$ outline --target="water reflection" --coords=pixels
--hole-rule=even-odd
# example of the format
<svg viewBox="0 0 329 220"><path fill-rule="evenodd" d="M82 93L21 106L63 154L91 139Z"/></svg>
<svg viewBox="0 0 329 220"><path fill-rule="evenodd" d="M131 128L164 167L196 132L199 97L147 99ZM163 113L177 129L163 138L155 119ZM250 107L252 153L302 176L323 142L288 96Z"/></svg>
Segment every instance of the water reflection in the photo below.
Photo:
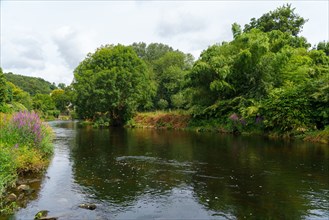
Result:
<svg viewBox="0 0 329 220"><path fill-rule="evenodd" d="M214 133L198 133L183 131L149 130L137 129L94 129L90 127L79 127L77 123L53 123L57 135L55 157L47 173L51 178L43 183L38 200L33 202L25 209L19 211L16 215L17 220L31 215L42 209L50 210L52 214L68 219L183 219L229 219L258 218L291 219L310 218L327 219L329 215L329 146L296 142L292 143L273 141L260 138L227 136ZM97 204L97 209L93 211L78 209L78 203L91 202Z"/></svg>
<svg viewBox="0 0 329 220"><path fill-rule="evenodd" d="M182 218L209 218L213 216L221 216L241 218L253 216L281 218L301 218L318 214L323 217L328 216L328 148L304 143L292 143L276 142L254 138L237 137L214 134L198 134L191 132L133 129L122 129L100 130L86 129L79 132L76 138L76 146L72 153L75 180L80 184L88 188L94 196L93 198L108 202L118 208L117 214L121 217L136 217L136 208L159 217L177 216L176 210ZM195 210L197 214L190 214ZM163 215L155 215L159 212Z"/></svg>

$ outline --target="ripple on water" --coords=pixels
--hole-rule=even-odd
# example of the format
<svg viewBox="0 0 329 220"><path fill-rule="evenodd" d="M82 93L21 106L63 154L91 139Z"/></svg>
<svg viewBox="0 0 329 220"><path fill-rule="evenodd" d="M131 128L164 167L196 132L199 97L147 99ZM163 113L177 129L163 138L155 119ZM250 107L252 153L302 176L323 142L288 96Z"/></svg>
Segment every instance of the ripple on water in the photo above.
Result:
<svg viewBox="0 0 329 220"><path fill-rule="evenodd" d="M132 161L137 162L143 162L150 163L158 165L172 166L175 167L192 167L193 163L194 164L196 163L188 162L181 162L174 160L167 160L156 157L144 156L121 156L116 158L116 161L123 162L123 161L126 162Z"/></svg>

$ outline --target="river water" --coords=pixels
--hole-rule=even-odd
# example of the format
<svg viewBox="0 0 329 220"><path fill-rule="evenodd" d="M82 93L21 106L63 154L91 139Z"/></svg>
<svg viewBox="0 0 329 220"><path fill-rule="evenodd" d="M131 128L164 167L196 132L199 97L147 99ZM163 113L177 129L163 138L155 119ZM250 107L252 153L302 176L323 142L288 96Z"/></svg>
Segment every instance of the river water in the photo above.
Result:
<svg viewBox="0 0 329 220"><path fill-rule="evenodd" d="M80 127L77 122L51 122L55 135L55 154L45 176L40 184L37 197L15 213L10 219L32 219L39 210L49 210L49 216L55 216L61 219L270 219L329 219L329 145L317 145L308 143L275 141L257 137L247 137L224 135L216 133L200 133L185 131L141 129L94 129L90 127ZM93 203L98 207L94 210L88 210L77 207L82 203Z"/></svg>

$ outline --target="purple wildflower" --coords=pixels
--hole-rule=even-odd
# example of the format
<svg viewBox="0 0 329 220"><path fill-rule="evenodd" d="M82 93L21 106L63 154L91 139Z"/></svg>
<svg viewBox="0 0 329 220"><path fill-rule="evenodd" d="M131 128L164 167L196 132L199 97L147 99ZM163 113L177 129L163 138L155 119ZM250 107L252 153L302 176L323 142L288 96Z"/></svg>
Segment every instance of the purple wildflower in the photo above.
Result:
<svg viewBox="0 0 329 220"><path fill-rule="evenodd" d="M257 115L256 118L255 123L258 124L262 122L263 120L263 118L262 117Z"/></svg>
<svg viewBox="0 0 329 220"><path fill-rule="evenodd" d="M12 119L12 121L13 129L17 131L23 140L30 142L33 142L36 146L40 147L42 140L46 134L45 133L45 126L43 125L41 120L39 116L34 112L29 112L25 111L23 112L19 112L14 115Z"/></svg>
<svg viewBox="0 0 329 220"><path fill-rule="evenodd" d="M229 119L233 121L238 121L239 120L239 116L235 113L233 113L230 117L229 115Z"/></svg>
<svg viewBox="0 0 329 220"><path fill-rule="evenodd" d="M241 124L245 126L246 124L246 122L244 118L241 118L240 121Z"/></svg>

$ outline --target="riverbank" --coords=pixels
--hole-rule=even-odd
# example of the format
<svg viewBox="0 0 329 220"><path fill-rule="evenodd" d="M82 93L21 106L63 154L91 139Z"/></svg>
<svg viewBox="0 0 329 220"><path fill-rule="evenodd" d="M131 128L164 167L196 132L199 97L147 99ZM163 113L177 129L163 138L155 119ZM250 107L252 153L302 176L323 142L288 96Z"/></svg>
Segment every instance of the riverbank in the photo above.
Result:
<svg viewBox="0 0 329 220"><path fill-rule="evenodd" d="M33 112L24 112L20 112L9 115L0 113L0 137L0 165L0 214L7 214L13 212L20 200L25 199L22 196L7 192L9 188L15 188L15 187L20 176L32 173L39 173L45 169L49 163L50 156L52 155L53 149L52 143L53 135L51 128L40 119L39 115Z"/></svg>
<svg viewBox="0 0 329 220"><path fill-rule="evenodd" d="M147 112L139 113L132 119L127 123L127 127L148 128L152 128L179 129L186 129L188 126L188 124L191 119L190 115L185 112L181 111L173 111L169 112L161 111L157 111L155 112Z"/></svg>
<svg viewBox="0 0 329 220"><path fill-rule="evenodd" d="M201 119L193 118L187 111L172 111L168 112L162 111L158 111L154 112L144 112L136 114L134 118L127 122L127 127L144 128L167 129L182 129L193 130L199 132L207 131L214 132L247 135L258 135L276 139L300 139L311 142L318 143L329 144L329 128L322 130L301 131L298 133L281 133L277 131L268 131L262 123L247 124L246 122L240 120L240 121L235 120L234 115L227 119Z"/></svg>

